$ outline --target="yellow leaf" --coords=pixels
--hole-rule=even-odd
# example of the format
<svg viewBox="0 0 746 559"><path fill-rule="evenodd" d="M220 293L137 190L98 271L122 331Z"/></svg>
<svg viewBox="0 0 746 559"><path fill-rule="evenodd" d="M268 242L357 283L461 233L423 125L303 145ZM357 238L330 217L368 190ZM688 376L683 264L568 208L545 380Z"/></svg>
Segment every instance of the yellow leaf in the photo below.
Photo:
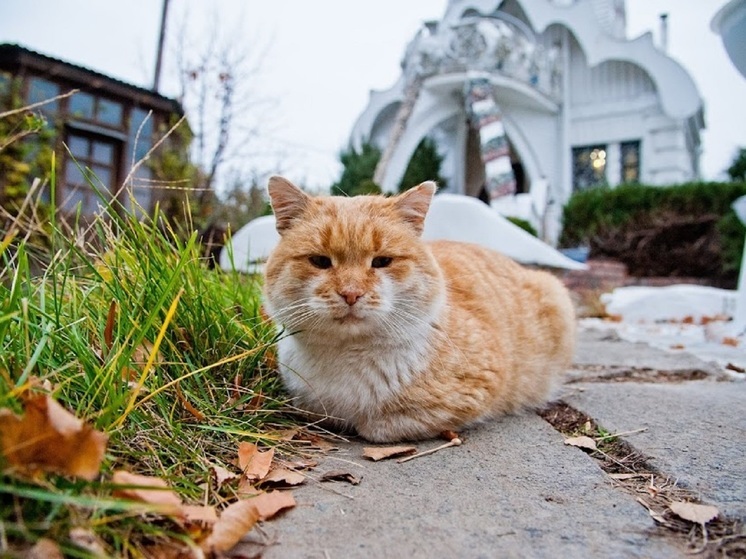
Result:
<svg viewBox="0 0 746 559"><path fill-rule="evenodd" d="M48 395L39 394L30 396L25 401L25 414L19 417L7 409L0 410L0 453L5 457L7 464L23 472L51 471L92 480L98 475L108 439L105 434L95 430L90 426L74 416Z"/></svg>

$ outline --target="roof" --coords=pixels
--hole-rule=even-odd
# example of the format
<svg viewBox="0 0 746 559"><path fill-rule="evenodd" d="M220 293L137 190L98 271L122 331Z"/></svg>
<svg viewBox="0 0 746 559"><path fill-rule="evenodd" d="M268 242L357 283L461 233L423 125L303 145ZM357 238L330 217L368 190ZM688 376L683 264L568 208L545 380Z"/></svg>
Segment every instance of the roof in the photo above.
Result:
<svg viewBox="0 0 746 559"><path fill-rule="evenodd" d="M14 71L25 69L31 70L35 73L51 79L64 80L75 86L87 91L99 91L133 100L144 108L183 115L184 111L179 102L156 92L112 77L88 68L37 52L17 44L3 43L0 47L0 69Z"/></svg>

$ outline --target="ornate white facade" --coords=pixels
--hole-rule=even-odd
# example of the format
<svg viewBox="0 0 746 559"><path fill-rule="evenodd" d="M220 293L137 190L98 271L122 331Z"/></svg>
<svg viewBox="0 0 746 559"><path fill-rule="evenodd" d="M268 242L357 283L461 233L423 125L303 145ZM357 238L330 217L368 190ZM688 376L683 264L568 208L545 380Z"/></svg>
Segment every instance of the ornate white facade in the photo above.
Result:
<svg viewBox="0 0 746 559"><path fill-rule="evenodd" d="M653 44L651 33L632 40L625 39L625 0L451 0L441 21L426 23L406 48L400 79L388 90L371 92L369 103L356 122L352 134L353 146L370 140L385 152L375 176L385 191L396 191L413 151L424 137L434 138L445 160L442 171L449 192L477 195L485 182L484 164L465 100L465 86L474 80L488 80L500 111L517 185L517 194L494 199L491 204L503 213L530 219L548 241L556 241L562 207L575 189L632 181L650 184L670 184L693 179L699 175L700 130L704 127L702 99L687 71Z"/></svg>

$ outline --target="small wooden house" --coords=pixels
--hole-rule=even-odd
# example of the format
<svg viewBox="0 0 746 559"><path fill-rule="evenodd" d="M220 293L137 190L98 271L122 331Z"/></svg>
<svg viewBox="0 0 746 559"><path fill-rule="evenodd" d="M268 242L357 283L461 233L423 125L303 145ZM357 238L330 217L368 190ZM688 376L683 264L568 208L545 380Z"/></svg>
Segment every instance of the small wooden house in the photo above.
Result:
<svg viewBox="0 0 746 559"><path fill-rule="evenodd" d="M146 155L169 124L184 115L179 102L152 91L111 77L84 67L42 54L15 44L0 44L0 84L16 83L23 103L30 105L56 98L72 90L80 90L69 96L53 100L38 107L54 130L54 140L58 159L55 203L60 212L88 216L96 212L102 199L109 193L129 209L134 205L130 193L141 208L149 213L157 202L167 195L167 191L153 186L151 167L146 164L138 166L130 182L130 190L121 187L136 163ZM100 190L98 195L91 183Z"/></svg>

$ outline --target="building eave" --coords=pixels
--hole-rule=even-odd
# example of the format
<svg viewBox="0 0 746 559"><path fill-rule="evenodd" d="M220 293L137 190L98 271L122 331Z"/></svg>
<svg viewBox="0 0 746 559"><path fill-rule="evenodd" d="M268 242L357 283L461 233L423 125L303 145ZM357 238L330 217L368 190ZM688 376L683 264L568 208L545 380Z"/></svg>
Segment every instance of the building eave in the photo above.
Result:
<svg viewBox="0 0 746 559"><path fill-rule="evenodd" d="M141 107L158 111L176 114L180 116L184 114L184 110L177 101L150 90L117 79L88 68L46 55L16 44L5 43L0 45L0 69L6 69L18 71L22 69L39 75L66 81L72 86L88 91L97 91L132 100Z"/></svg>

